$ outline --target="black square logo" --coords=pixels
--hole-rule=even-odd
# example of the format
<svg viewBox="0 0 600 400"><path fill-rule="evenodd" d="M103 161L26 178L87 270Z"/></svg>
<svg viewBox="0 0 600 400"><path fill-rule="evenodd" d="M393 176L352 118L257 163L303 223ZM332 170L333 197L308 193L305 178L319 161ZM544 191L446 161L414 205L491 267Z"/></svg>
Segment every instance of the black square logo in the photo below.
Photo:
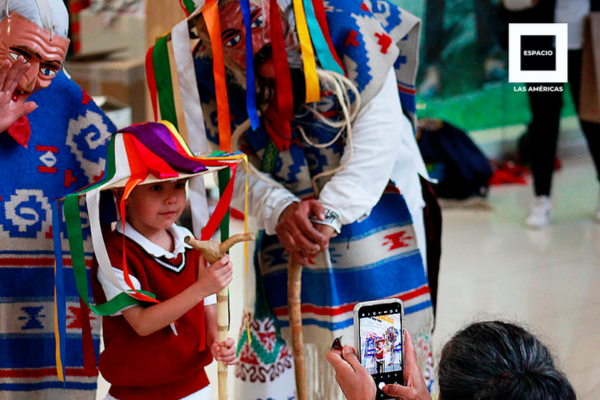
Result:
<svg viewBox="0 0 600 400"><path fill-rule="evenodd" d="M536 36L530 35L523 35L521 38L521 71L556 71L556 52L554 46L555 36L553 35Z"/></svg>

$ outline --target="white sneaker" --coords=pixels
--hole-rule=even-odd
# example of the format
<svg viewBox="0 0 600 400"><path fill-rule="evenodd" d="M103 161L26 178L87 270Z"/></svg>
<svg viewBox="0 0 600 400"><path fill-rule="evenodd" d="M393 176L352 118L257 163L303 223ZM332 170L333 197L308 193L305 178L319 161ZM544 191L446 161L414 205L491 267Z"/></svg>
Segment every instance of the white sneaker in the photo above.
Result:
<svg viewBox="0 0 600 400"><path fill-rule="evenodd" d="M536 196L531 204L530 209L525 221L527 226L531 228L542 228L546 226L550 223L551 215L552 205L548 196Z"/></svg>

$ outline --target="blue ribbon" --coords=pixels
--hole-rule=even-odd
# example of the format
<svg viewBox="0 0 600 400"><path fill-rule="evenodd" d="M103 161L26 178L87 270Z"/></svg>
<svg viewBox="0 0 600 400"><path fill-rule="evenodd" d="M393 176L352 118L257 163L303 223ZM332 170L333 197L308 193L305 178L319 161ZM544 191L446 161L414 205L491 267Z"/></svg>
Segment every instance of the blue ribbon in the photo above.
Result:
<svg viewBox="0 0 600 400"><path fill-rule="evenodd" d="M240 0L240 5L242 10L246 35L246 105L248 114L251 124L253 130L256 130L260 125L260 123L256 107L256 95L255 80L253 60L251 17L249 0ZM264 15L265 19L268 17Z"/></svg>
<svg viewBox="0 0 600 400"><path fill-rule="evenodd" d="M312 4L312 0L303 0L307 23L309 28L311 39L321 65L323 69L332 71L344 75L344 72L333 56L323 34L316 18L314 8Z"/></svg>
<svg viewBox="0 0 600 400"><path fill-rule="evenodd" d="M66 360L66 302L64 284L62 249L60 235L60 216L59 211L60 207L59 200L55 200L52 204L52 226L55 261L55 281L56 321L58 329L59 351L59 356L61 361L62 373L64 380L64 388L66 388L65 364Z"/></svg>

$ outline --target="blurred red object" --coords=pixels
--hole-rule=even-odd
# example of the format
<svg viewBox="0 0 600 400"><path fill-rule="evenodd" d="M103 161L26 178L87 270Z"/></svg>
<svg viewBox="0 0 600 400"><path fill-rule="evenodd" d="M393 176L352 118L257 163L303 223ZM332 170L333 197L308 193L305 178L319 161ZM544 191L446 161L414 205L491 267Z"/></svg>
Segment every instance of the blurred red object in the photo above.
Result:
<svg viewBox="0 0 600 400"><path fill-rule="evenodd" d="M86 8L90 7L90 0L72 0L68 2L68 8L70 23L70 27L69 31L70 35L72 49L73 53L77 54L80 50L81 46L80 37L80 28L79 13Z"/></svg>
<svg viewBox="0 0 600 400"><path fill-rule="evenodd" d="M230 214L231 218L239 220L244 220L244 213L232 207L230 209Z"/></svg>
<svg viewBox="0 0 600 400"><path fill-rule="evenodd" d="M511 184L516 184L527 185L527 178L530 174L530 169L526 166L518 164L512 161L492 161L493 170L493 174L488 182L490 186L494 185Z"/></svg>

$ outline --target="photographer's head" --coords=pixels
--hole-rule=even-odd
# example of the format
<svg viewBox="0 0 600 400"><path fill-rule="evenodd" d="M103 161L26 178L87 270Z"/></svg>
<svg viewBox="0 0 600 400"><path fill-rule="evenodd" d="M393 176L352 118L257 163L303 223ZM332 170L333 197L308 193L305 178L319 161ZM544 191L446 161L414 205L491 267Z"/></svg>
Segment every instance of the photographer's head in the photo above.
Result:
<svg viewBox="0 0 600 400"><path fill-rule="evenodd" d="M519 400L576 400L575 392L564 374L555 367L551 353L536 337L519 326L499 321L488 321L475 323L458 332L443 348L439 366L440 400L447 400L500 400L504 399Z"/></svg>

